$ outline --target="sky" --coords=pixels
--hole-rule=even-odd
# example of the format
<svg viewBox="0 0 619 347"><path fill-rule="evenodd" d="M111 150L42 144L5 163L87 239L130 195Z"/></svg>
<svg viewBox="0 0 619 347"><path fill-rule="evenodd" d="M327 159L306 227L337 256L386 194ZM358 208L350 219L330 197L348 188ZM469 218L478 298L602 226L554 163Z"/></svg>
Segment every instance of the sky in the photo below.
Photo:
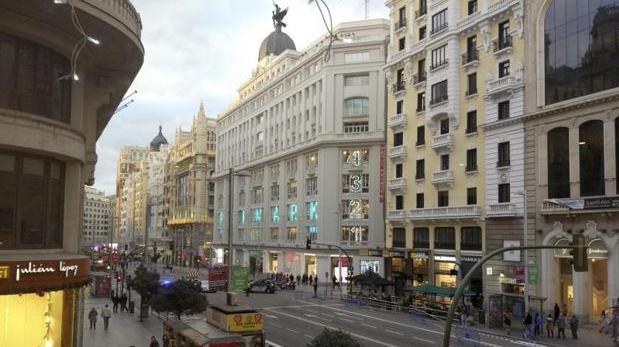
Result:
<svg viewBox="0 0 619 347"><path fill-rule="evenodd" d="M193 117L197 111L201 100L203 100L207 115L214 118L227 107L236 94L237 87L250 76L257 63L259 47L262 41L273 29L271 14L273 7L272 0L131 0L140 14L143 26L142 39L145 50L144 63L127 94L137 90L133 103L127 108L113 116L97 143L98 162L95 173L95 187L110 195L115 193L116 164L120 147L126 145L147 146L157 133L159 124L163 127L163 133L171 144L177 128L189 129ZM278 0L278 6L289 9L284 21L288 26L283 29L295 42L297 50L301 50L327 32L315 3L310 3L306 0ZM325 0L331 11L334 24L364 18L364 0ZM388 18L388 11L383 0L369 0L369 18Z"/></svg>

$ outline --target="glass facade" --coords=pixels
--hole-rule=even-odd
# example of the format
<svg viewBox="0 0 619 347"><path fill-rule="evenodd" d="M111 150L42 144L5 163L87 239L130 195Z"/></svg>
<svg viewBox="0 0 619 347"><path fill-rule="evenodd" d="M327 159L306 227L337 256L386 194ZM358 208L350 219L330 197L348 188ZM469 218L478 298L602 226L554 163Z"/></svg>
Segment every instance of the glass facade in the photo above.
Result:
<svg viewBox="0 0 619 347"><path fill-rule="evenodd" d="M546 12L544 24L545 46L545 95L546 103L550 104L593 93L619 86L619 0L554 0Z"/></svg>
<svg viewBox="0 0 619 347"><path fill-rule="evenodd" d="M569 173L569 158L569 129L565 127L559 127L548 132L547 139L548 171L548 198L566 198L570 197L570 192Z"/></svg>

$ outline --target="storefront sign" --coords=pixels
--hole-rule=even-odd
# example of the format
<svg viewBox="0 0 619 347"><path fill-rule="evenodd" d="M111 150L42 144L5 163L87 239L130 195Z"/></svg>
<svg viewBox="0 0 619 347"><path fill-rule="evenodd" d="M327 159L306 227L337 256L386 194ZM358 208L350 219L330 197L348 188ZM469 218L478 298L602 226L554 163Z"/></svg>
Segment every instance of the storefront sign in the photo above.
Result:
<svg viewBox="0 0 619 347"><path fill-rule="evenodd" d="M612 209L619 208L619 196L614 196L612 197L589 198L585 199L552 199L553 202L560 204L572 210L593 209Z"/></svg>
<svg viewBox="0 0 619 347"><path fill-rule="evenodd" d="M255 311L234 313L232 312L224 312L209 306L207 309L207 322L227 332L240 332L259 331L263 329L263 318L261 313Z"/></svg>
<svg viewBox="0 0 619 347"><path fill-rule="evenodd" d="M360 249L359 251L359 255L362 256L379 257L383 257L383 251L380 249Z"/></svg>
<svg viewBox="0 0 619 347"><path fill-rule="evenodd" d="M538 273L539 273L537 265L529 265L528 270L528 278L529 284L533 285L537 284L538 278Z"/></svg>
<svg viewBox="0 0 619 347"><path fill-rule="evenodd" d="M88 284L90 271L90 261L87 257L79 256L74 256L68 259L48 260L8 261L0 261L0 293L8 293L41 290L48 290Z"/></svg>
<svg viewBox="0 0 619 347"><path fill-rule="evenodd" d="M405 253L404 251L396 250L387 250L389 255L387 256L384 254L386 253L382 254L386 257L390 256L390 257L403 258L405 257Z"/></svg>
<svg viewBox="0 0 619 347"><path fill-rule="evenodd" d="M464 256L464 255L460 257L460 261L463 262L467 262L476 263L480 261L482 257L480 256L474 256L468 255Z"/></svg>
<svg viewBox="0 0 619 347"><path fill-rule="evenodd" d="M441 255L435 255L434 258L435 261L450 262L456 262L456 258L455 256Z"/></svg>
<svg viewBox="0 0 619 347"><path fill-rule="evenodd" d="M429 258L427 253L423 252L410 252L409 257L412 259L423 259L427 260Z"/></svg>

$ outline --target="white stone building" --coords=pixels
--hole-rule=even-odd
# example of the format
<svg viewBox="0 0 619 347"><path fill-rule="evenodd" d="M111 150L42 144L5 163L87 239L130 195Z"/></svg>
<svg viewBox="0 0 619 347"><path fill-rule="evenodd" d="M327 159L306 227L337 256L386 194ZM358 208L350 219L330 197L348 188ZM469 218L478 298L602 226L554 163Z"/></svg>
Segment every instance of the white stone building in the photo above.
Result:
<svg viewBox="0 0 619 347"><path fill-rule="evenodd" d="M82 246L88 246L100 244L110 243L110 239L112 230L112 204L108 197L105 196L104 192L87 186L86 185L83 211Z"/></svg>
<svg viewBox="0 0 619 347"><path fill-rule="evenodd" d="M339 24L333 31L339 39L330 46L324 35L303 51L297 51L291 39L281 31L281 24L263 41L256 70L238 89L238 97L225 112L219 115L217 123L217 145L215 227L214 244L219 261L223 261L227 242L228 226L233 230L234 248L233 264L249 265L252 272L276 272L338 276L338 249L314 244L319 243L341 246L352 256L355 274L370 268L382 273L384 266L382 255L384 244L384 182L381 168L384 164L385 96L385 75L382 70L385 60L389 29L387 20L369 20ZM232 220L228 218L228 174L230 170L250 173L250 177L234 177ZM311 250L305 250L308 236L314 243ZM342 261L342 274L346 275L349 265Z"/></svg>

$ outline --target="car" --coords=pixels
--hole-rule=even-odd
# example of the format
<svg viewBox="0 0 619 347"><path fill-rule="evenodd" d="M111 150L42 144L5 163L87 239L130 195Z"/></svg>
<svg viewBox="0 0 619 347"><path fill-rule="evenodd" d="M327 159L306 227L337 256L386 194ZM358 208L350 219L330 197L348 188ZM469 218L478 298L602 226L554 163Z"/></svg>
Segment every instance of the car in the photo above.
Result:
<svg viewBox="0 0 619 347"><path fill-rule="evenodd" d="M275 293L276 289L276 285L275 285L274 281L267 279L264 279L260 280L254 281L249 284L248 291L254 293L268 293L272 294Z"/></svg>
<svg viewBox="0 0 619 347"><path fill-rule="evenodd" d="M209 285L209 281L207 280L199 280L200 284L201 292L204 293L212 293L217 291L215 289L210 287Z"/></svg>

